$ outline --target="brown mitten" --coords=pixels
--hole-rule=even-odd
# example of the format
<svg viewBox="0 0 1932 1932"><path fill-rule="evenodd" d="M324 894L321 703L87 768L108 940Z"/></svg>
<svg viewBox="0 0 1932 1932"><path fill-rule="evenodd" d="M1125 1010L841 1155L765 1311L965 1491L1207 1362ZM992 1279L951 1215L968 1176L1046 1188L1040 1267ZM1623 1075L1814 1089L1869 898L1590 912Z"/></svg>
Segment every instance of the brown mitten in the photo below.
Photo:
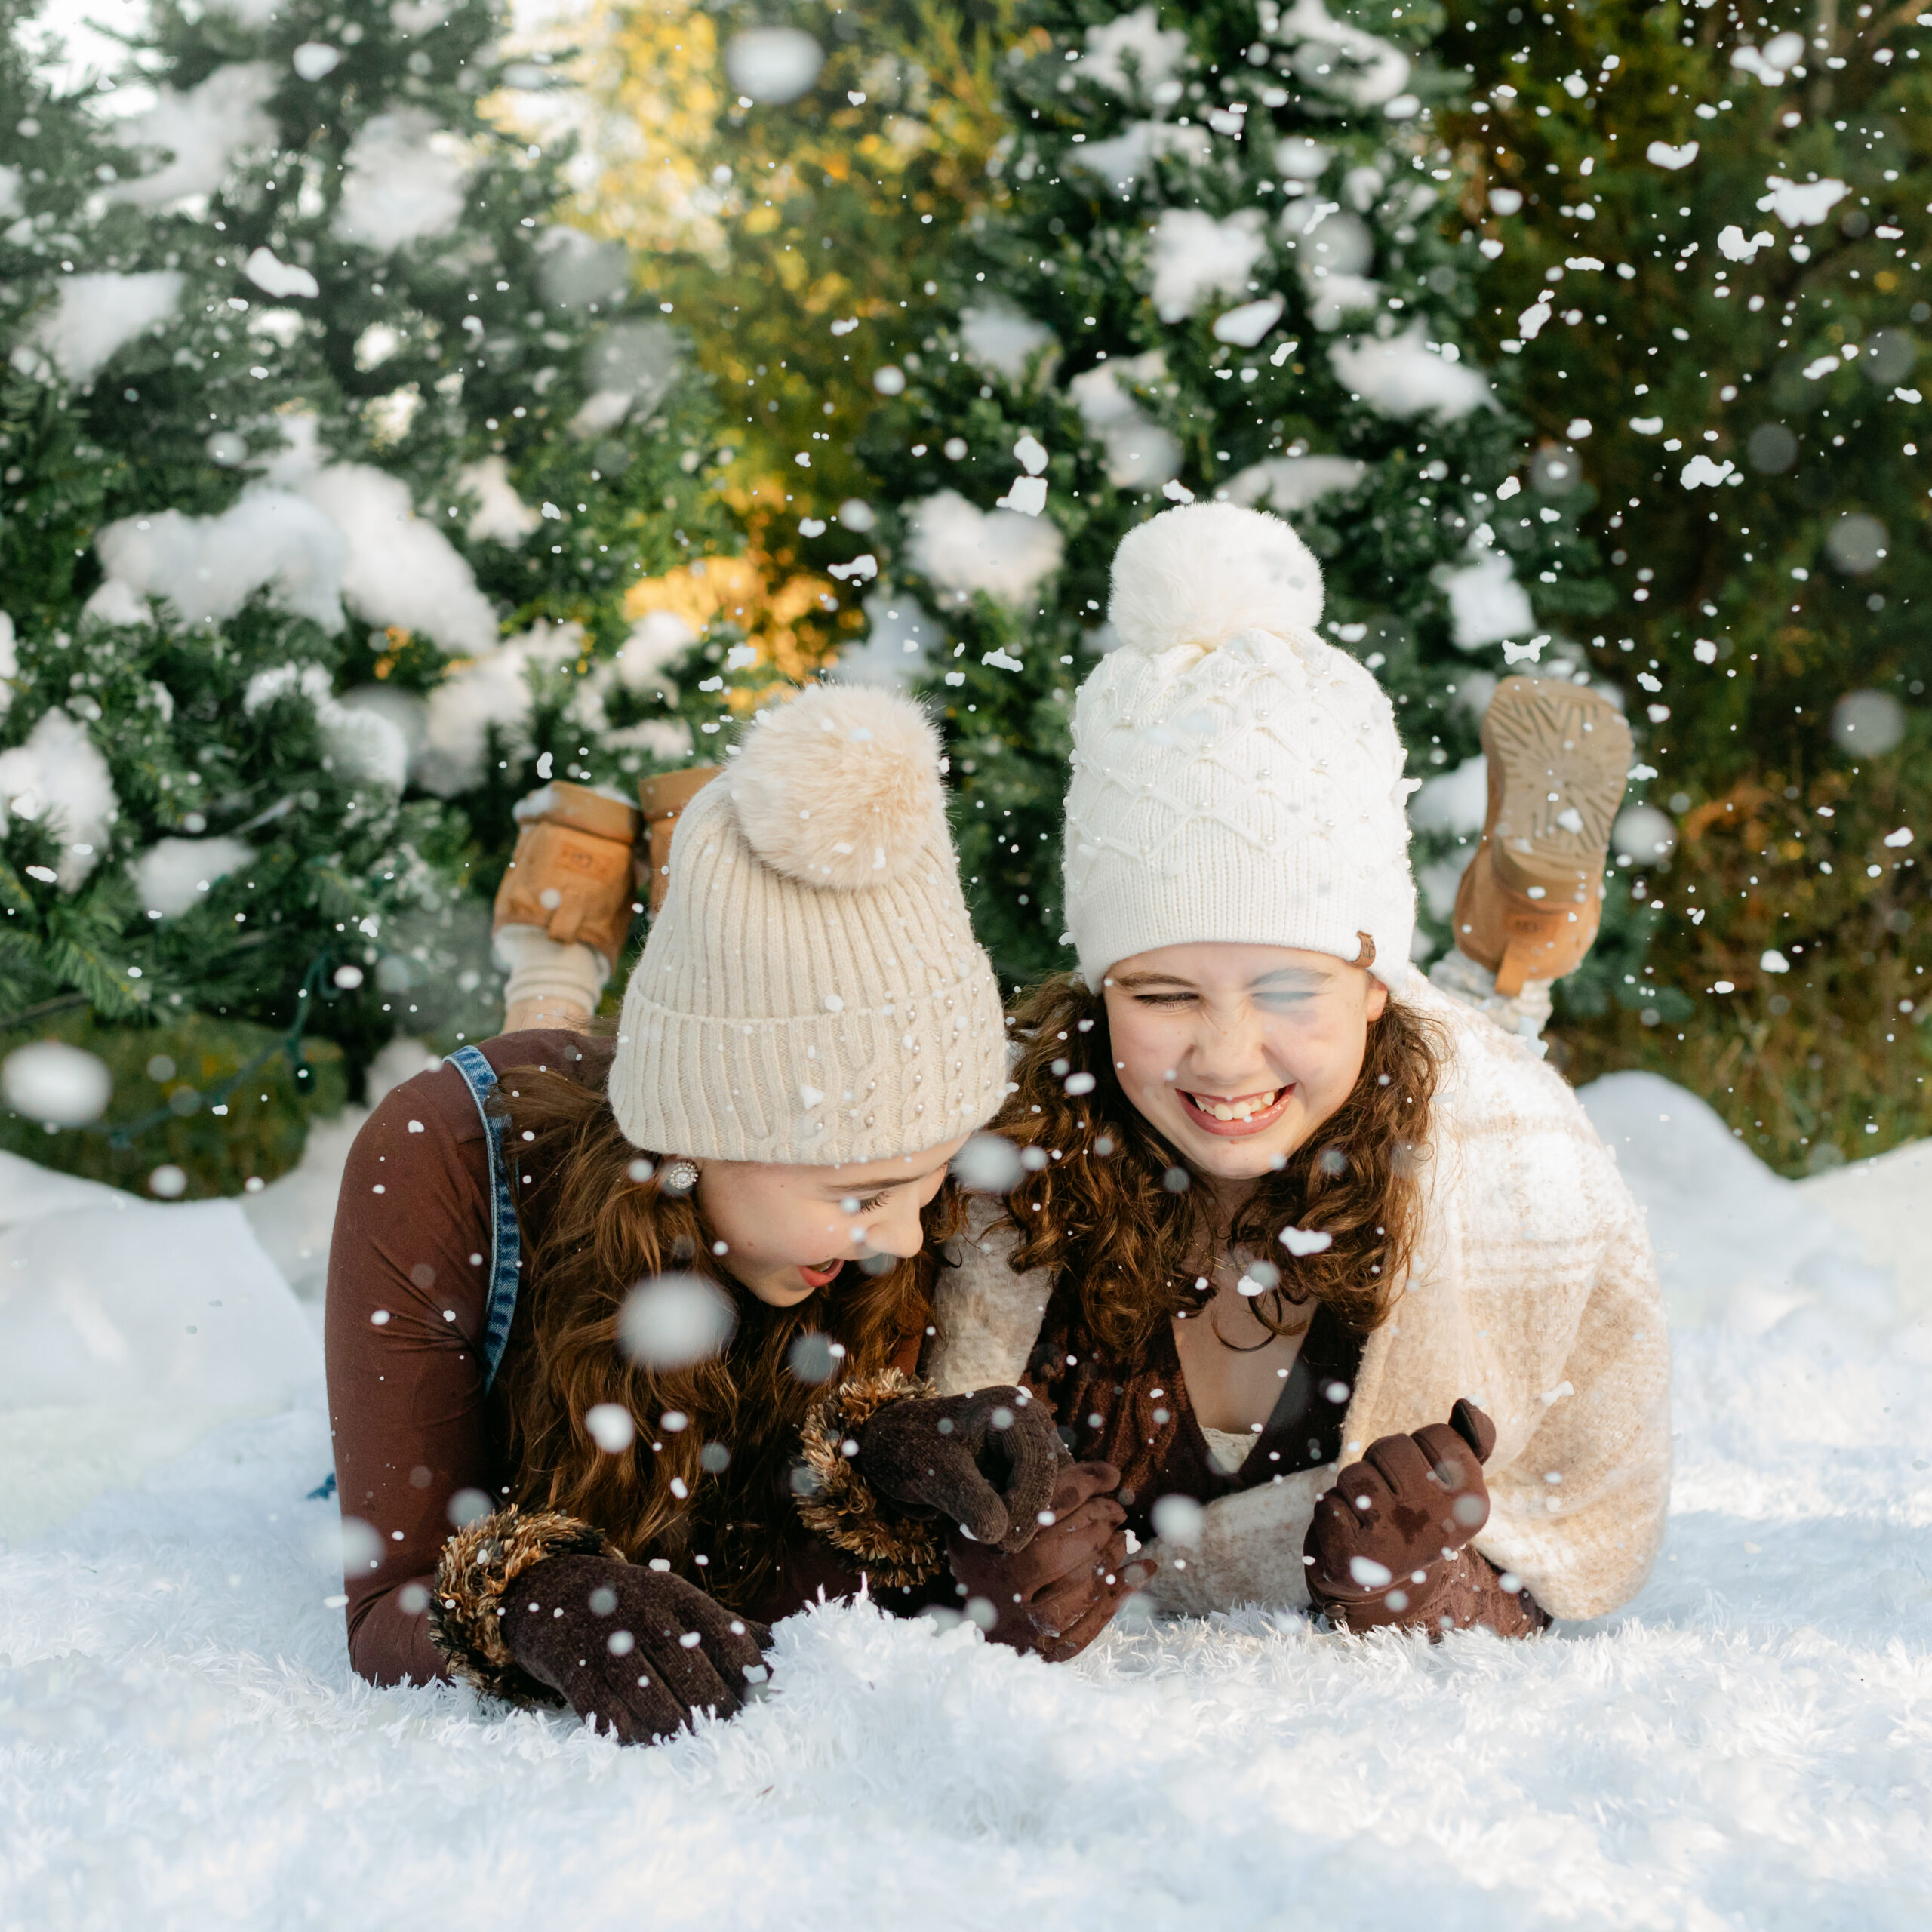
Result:
<svg viewBox="0 0 1932 1932"><path fill-rule="evenodd" d="M1154 1567L1152 1558L1128 1559L1124 1509L1110 1495L1120 1481L1119 1470L1105 1463L1083 1463L1063 1469L1049 1505L1053 1522L1041 1527L1024 1550L1011 1554L954 1532L949 1538L948 1556L952 1573L971 1602L978 1599L991 1606L994 1620L988 1634L992 1641L1057 1662L1076 1656L1106 1626L1127 1595L1144 1583Z"/></svg>
<svg viewBox="0 0 1932 1932"><path fill-rule="evenodd" d="M1488 1519L1490 1502L1481 1466L1494 1445L1495 1429L1487 1415L1466 1399L1458 1399L1448 1423L1377 1440L1361 1460L1341 1470L1334 1487L1318 1501L1304 1545L1311 1599L1333 1620L1354 1632L1391 1626L1439 1629L1490 1618L1469 1614L1474 1585L1471 1566L1483 1561L1466 1547Z"/></svg>
<svg viewBox="0 0 1932 1932"><path fill-rule="evenodd" d="M761 1651L771 1641L769 1629L731 1613L695 1586L673 1574L605 1556L569 1555L546 1558L512 1580L503 1594L501 1632L516 1662L529 1676L558 1693L578 1715L608 1724L623 1743L647 1742L674 1734L703 1709L728 1718L741 1709L749 1683L765 1681Z"/></svg>
<svg viewBox="0 0 1932 1932"><path fill-rule="evenodd" d="M514 926L536 928L561 945L580 942L599 952L608 968L621 955L632 921L633 851L639 815L631 806L580 786L557 781L532 794L515 808L520 828L516 849L496 896L492 929Z"/></svg>
<svg viewBox="0 0 1932 1932"><path fill-rule="evenodd" d="M974 1541L1012 1552L1031 1542L1054 1491L1061 1454L1059 1437L1050 1411L1017 1387L1002 1386L951 1397L909 1397L878 1408L857 1432L856 1470L877 1494L915 1513L937 1515L964 1528Z"/></svg>

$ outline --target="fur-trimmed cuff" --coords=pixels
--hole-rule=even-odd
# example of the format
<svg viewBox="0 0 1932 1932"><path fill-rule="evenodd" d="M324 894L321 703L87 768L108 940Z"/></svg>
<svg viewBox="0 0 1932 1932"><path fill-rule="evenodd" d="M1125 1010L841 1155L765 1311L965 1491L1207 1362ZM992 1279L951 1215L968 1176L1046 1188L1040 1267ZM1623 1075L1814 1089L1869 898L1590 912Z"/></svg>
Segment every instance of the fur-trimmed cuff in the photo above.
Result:
<svg viewBox="0 0 1932 1932"><path fill-rule="evenodd" d="M869 1575L885 1588L907 1588L924 1582L941 1567L940 1535L932 1524L888 1515L886 1506L860 1475L846 1446L855 1431L881 1408L895 1401L932 1395L931 1384L894 1368L844 1381L814 1408L804 1425L801 1438L804 1466L814 1481L810 1491L798 1497L799 1513L808 1528L835 1548L857 1558Z"/></svg>
<svg viewBox="0 0 1932 1932"><path fill-rule="evenodd" d="M494 1697L519 1705L555 1703L556 1695L518 1666L500 1629L506 1596L518 1577L549 1558L568 1555L602 1555L621 1559L621 1554L595 1527L559 1512L521 1512L514 1503L460 1530L447 1540L439 1558L429 1617L431 1639L456 1676Z"/></svg>

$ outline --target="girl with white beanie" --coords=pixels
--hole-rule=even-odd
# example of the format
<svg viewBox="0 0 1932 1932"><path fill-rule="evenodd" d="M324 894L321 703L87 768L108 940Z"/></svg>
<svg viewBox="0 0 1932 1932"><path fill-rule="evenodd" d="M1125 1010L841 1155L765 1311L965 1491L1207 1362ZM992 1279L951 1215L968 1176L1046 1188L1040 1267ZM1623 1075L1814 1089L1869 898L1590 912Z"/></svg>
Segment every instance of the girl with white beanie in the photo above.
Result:
<svg viewBox="0 0 1932 1932"><path fill-rule="evenodd" d="M817 688L761 718L724 774L688 801L669 851L668 894L629 981L614 1041L563 1030L523 1032L464 1050L389 1094L359 1133L343 1178L326 1306L330 1403L346 1535L348 1640L355 1669L378 1683L456 1676L512 1702L562 1702L632 1740L668 1733L707 1706L728 1716L762 1672L763 1620L862 1584L894 1606L1053 1586L1055 1627L1103 1623L1124 1584L1119 1507L1093 1494L1112 1473L1063 1477L1051 1420L1015 1386L938 1398L912 1378L931 1324L937 1241L956 1224L948 1162L998 1106L1008 1078L1004 1020L992 970L972 937L946 826L937 734L909 700L877 691Z"/></svg>
<svg viewBox="0 0 1932 1932"><path fill-rule="evenodd" d="M1629 737L1607 702L1558 679L1509 680L1490 709L1491 823L1459 900L1450 998L1414 970L1404 754L1389 698L1366 669L1319 637L1320 569L1284 523L1229 506L1172 510L1131 532L1115 558L1110 617L1121 641L1078 694L1066 830L1066 912L1080 969L1041 987L1020 1017L1016 1084L995 1130L1023 1147L1026 1168L1004 1203L981 1204L938 1299L941 1336L929 1367L942 1389L1020 1380L1048 1404L1076 1453L1121 1469L1117 1499L1160 1563L1149 1595L1172 1611L1314 1604L1346 1628L1487 1626L1509 1635L1612 1610L1641 1586L1660 1543L1669 1478L1666 1330L1643 1219L1574 1096L1513 1023L1589 948Z"/></svg>

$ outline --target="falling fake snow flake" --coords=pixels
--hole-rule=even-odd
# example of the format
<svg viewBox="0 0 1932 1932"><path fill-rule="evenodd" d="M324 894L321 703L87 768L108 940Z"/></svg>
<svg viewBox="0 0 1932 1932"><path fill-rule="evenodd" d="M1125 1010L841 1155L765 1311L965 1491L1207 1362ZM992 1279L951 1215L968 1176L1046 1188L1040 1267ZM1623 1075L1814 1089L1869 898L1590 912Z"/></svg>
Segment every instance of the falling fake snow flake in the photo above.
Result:
<svg viewBox="0 0 1932 1932"><path fill-rule="evenodd" d="M1734 466L1728 459L1721 463L1714 463L1709 457L1700 453L1684 466L1680 478L1682 487L1688 490L1706 485L1714 487L1722 484L1737 474Z"/></svg>
<svg viewBox="0 0 1932 1932"><path fill-rule="evenodd" d="M27 1118L63 1127L78 1126L99 1118L112 1094L112 1078L106 1064L94 1054L63 1041L45 1038L14 1050L0 1066L0 1088L10 1106Z"/></svg>

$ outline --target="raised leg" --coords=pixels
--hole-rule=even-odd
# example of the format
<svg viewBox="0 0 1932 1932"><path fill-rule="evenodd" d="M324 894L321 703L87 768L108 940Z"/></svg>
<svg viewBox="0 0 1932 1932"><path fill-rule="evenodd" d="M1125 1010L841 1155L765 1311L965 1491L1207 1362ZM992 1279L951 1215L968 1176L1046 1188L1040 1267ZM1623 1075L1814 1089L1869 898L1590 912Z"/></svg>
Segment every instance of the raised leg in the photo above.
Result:
<svg viewBox="0 0 1932 1932"><path fill-rule="evenodd" d="M1549 986L1579 965L1594 941L1601 916L1603 878L1612 823L1626 788L1632 752L1630 731L1615 706L1598 693L1561 679L1517 677L1498 686L1484 718L1481 736L1487 763L1488 802L1484 835L1460 883L1454 915L1454 949L1430 971L1432 983L1485 1011L1511 1030L1534 1037L1549 1017Z"/></svg>

